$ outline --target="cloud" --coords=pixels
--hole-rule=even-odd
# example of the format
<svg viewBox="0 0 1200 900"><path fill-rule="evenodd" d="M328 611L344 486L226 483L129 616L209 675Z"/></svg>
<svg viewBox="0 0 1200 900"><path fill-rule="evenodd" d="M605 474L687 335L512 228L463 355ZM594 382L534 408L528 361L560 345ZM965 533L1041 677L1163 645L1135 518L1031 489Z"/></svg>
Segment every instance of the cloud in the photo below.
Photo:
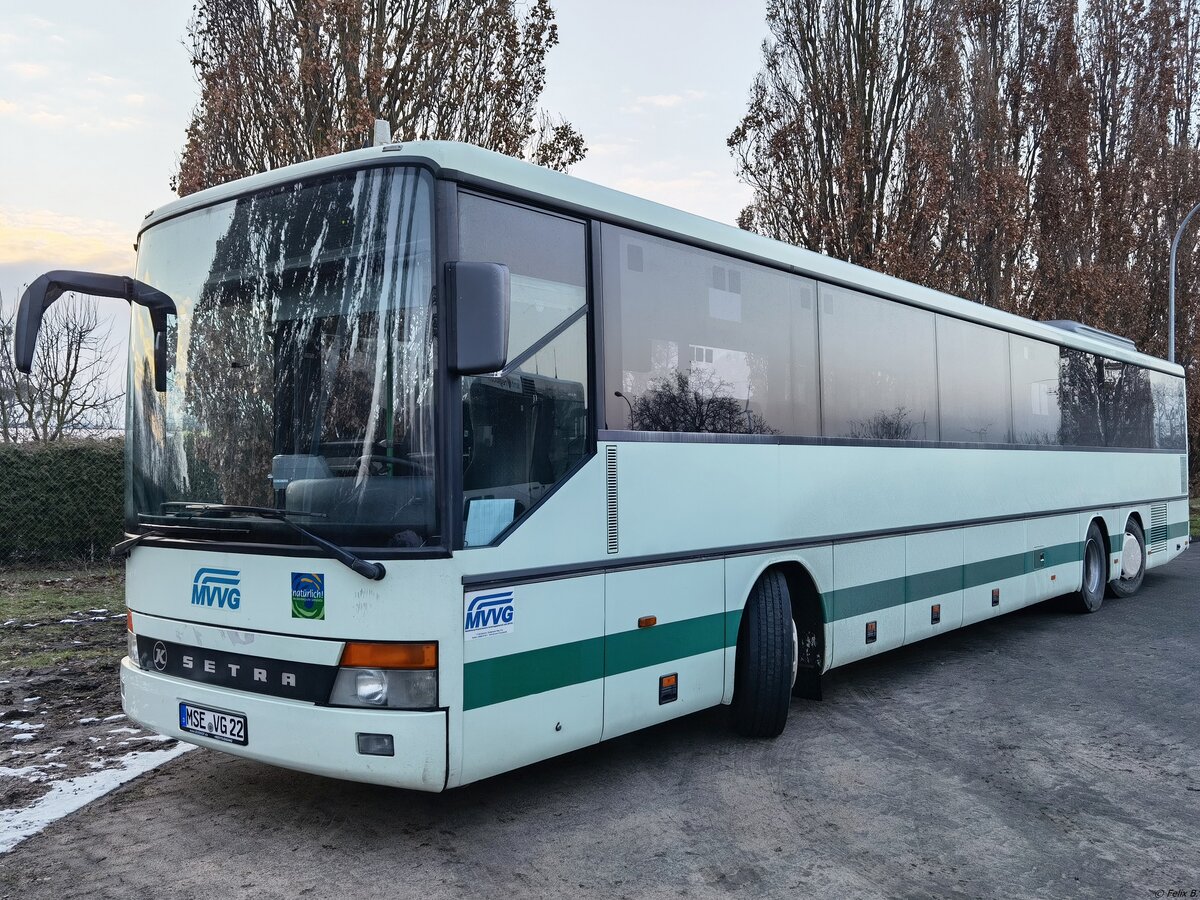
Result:
<svg viewBox="0 0 1200 900"><path fill-rule="evenodd" d="M123 96L123 102L128 105L135 106L140 106L144 104L147 98L144 94L136 93L131 93Z"/></svg>
<svg viewBox="0 0 1200 900"><path fill-rule="evenodd" d="M0 116L12 116L17 114L19 109L15 103L0 98Z"/></svg>
<svg viewBox="0 0 1200 900"><path fill-rule="evenodd" d="M7 64L6 69L16 75L20 78L28 80L42 78L50 73L50 68L44 64L34 63L24 63L18 62Z"/></svg>
<svg viewBox="0 0 1200 900"><path fill-rule="evenodd" d="M672 109L686 104L704 99L707 95L705 91L687 90L681 93L646 95L636 97L633 104L622 108L622 112L638 114L655 110Z"/></svg>
<svg viewBox="0 0 1200 900"><path fill-rule="evenodd" d="M86 82L107 86L111 86L117 84L121 80L104 73L91 73L85 78Z"/></svg>
<svg viewBox="0 0 1200 900"><path fill-rule="evenodd" d="M62 215L46 210L26 210L0 206L0 266L8 268L65 268L117 273L132 272L135 256L132 245L134 237L131 229L121 228L109 222Z"/></svg>
<svg viewBox="0 0 1200 900"><path fill-rule="evenodd" d="M610 185L619 190L730 225L738 210L751 200L752 193L747 186L738 183L731 189L728 176L708 169L684 170L663 163L649 167L627 167L607 180Z"/></svg>

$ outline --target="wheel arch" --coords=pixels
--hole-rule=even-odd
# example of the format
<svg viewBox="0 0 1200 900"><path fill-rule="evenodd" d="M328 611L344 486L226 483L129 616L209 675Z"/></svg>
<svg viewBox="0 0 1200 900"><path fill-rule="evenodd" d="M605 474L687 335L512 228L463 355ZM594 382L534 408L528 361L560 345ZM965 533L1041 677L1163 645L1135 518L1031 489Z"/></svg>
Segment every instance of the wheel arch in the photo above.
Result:
<svg viewBox="0 0 1200 900"><path fill-rule="evenodd" d="M1106 520L1103 515L1097 514L1091 516L1083 532L1083 541L1086 542L1088 532L1093 524L1098 527L1102 536L1105 564L1108 571L1106 581L1110 581L1120 576L1119 565L1114 566L1113 559L1113 551L1110 531ZM1080 565L1081 581L1082 585L1084 563L1083 552L1081 547Z"/></svg>

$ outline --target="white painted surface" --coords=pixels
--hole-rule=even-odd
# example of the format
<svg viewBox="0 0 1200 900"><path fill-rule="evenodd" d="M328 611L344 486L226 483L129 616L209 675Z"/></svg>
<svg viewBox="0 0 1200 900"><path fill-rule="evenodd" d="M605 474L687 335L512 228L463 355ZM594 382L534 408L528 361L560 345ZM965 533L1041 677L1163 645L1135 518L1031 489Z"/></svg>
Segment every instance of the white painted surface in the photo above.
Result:
<svg viewBox="0 0 1200 900"><path fill-rule="evenodd" d="M118 767L53 783L49 792L27 808L0 810L0 853L5 853L27 838L39 832L51 824L103 796L125 783L195 748L186 744L178 744L171 749L133 752L122 757ZM31 780L42 780L32 774L33 766L26 770L13 770L7 774L30 775Z"/></svg>

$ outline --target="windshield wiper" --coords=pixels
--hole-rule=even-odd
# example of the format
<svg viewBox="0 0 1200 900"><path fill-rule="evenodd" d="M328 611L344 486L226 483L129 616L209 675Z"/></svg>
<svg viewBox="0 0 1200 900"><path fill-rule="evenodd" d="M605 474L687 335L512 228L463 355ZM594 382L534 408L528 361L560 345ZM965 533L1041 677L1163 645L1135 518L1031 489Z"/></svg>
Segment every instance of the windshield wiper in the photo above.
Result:
<svg viewBox="0 0 1200 900"><path fill-rule="evenodd" d="M346 549L311 532L291 520L288 516L308 516L316 518L326 518L325 514L312 512L265 507L204 503L169 502L161 505L165 508L177 506L182 512L170 514L178 518L208 517L212 514L247 515L281 522L313 543L329 552L335 559L360 575L371 580L382 580L386 574L386 570L382 564L367 561Z"/></svg>
<svg viewBox="0 0 1200 900"><path fill-rule="evenodd" d="M128 557L133 547L141 543L145 539L152 536L159 537L171 537L173 532L201 532L214 533L224 536L232 533L239 534L248 534L249 530L244 528L238 529L208 527L197 525L172 525L161 524L145 526L145 531L119 542L111 548L110 553L112 557Z"/></svg>

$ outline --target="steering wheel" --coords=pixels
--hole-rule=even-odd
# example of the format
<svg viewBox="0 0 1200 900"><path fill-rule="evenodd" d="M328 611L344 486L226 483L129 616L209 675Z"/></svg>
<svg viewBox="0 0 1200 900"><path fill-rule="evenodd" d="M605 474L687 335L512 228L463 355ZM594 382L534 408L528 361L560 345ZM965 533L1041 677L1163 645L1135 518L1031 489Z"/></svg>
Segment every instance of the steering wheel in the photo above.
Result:
<svg viewBox="0 0 1200 900"><path fill-rule="evenodd" d="M423 464L405 457L392 457L376 454L370 454L357 457L356 464L360 466L363 461L367 461L372 465L377 465L385 466L394 465L403 467L414 474L421 475L431 475L431 471Z"/></svg>

